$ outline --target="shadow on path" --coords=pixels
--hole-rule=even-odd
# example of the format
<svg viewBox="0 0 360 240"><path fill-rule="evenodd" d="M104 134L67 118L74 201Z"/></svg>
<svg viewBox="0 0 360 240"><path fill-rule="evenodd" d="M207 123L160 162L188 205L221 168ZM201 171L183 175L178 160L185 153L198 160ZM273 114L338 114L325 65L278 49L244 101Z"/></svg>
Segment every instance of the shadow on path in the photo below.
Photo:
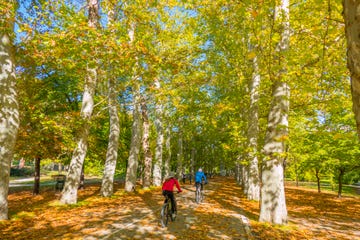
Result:
<svg viewBox="0 0 360 240"><path fill-rule="evenodd" d="M227 201L232 201L233 195L226 196L227 192L222 188L229 188L221 179L212 179L213 181L208 185L206 185L205 195L205 201L200 204L196 204L194 199L195 193L195 186L191 185L182 185L183 192L176 195L178 207L178 215L175 222L170 222L167 228L162 228L159 221L161 208L163 201L160 188L156 191L142 193L137 196L141 198L141 201L137 201L136 205L142 205L144 210L149 210L144 214L137 215L137 213L133 212L131 221L125 223L114 225L112 231L107 235L100 239L240 239L252 239L248 224L248 220L243 214L242 210L236 210L235 205L227 204Z"/></svg>

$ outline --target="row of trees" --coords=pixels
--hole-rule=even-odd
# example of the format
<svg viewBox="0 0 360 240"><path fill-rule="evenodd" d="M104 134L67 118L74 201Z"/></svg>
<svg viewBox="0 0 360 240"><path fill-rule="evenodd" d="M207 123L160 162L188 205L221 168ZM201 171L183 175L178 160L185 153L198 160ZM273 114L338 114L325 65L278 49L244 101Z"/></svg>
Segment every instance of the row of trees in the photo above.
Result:
<svg viewBox="0 0 360 240"><path fill-rule="evenodd" d="M341 5L336 1L302 1L290 4L288 0L276 1L165 1L115 1L111 0L63 1L7 1L1 5L1 56L2 71L1 76L1 118L7 120L1 122L1 150L0 219L7 219L7 198L10 162L13 156L38 159L52 159L69 165L66 182L60 201L65 204L75 204L82 173L92 171L103 175L101 190L102 196L112 196L115 174L125 176L125 191L134 191L139 176L144 187L159 186L169 170L194 172L195 167L202 167L209 172L224 170L234 171L248 198L261 201L260 221L285 224L287 220L284 186L284 175L295 180L320 180L324 176L342 182L343 176L349 182L358 180L359 167L358 160L359 151L355 132L346 65L344 28Z"/></svg>

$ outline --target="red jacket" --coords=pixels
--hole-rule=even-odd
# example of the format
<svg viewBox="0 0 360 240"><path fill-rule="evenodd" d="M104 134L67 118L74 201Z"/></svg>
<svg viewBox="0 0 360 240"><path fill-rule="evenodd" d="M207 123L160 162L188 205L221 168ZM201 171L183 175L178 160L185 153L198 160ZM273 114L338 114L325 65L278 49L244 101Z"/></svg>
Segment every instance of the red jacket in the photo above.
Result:
<svg viewBox="0 0 360 240"><path fill-rule="evenodd" d="M182 191L179 184L178 180L174 178L171 178L167 180L163 183L162 190L171 191L173 191L174 185L175 185L179 192L183 192Z"/></svg>

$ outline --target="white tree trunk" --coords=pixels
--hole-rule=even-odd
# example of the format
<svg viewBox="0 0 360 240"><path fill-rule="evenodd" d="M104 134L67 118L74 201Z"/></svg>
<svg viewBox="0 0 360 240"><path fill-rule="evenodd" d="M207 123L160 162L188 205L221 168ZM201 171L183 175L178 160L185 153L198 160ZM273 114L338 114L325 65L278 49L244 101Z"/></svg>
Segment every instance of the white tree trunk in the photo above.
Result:
<svg viewBox="0 0 360 240"><path fill-rule="evenodd" d="M19 110L17 98L15 66L15 55L12 36L14 23L13 21L15 13L15 4L14 1L12 5L13 9L9 10L9 15L3 17L0 21L0 25L5 27L0 32L0 91L0 220L8 220L8 197L9 181L11 162L13 158L13 152L19 125Z"/></svg>
<svg viewBox="0 0 360 240"><path fill-rule="evenodd" d="M83 167L84 161L87 151L87 141L89 133L90 126L90 122L94 106L94 97L97 79L97 69L93 66L97 64L93 60L91 64L90 62L87 67L87 75L85 81L82 103L81 113L80 115L82 123L81 128L79 131L77 146L74 150L67 175L63 190L61 196L60 202L64 204L77 204L77 193L79 186L80 182L80 178ZM89 27L96 28L98 20L98 10L99 4L97 0L88 0L88 23Z"/></svg>
<svg viewBox="0 0 360 240"><path fill-rule="evenodd" d="M249 179L247 193L247 198L250 200L254 200L258 201L260 198L260 184L259 171L257 151L257 145L259 128L258 123L259 119L258 118L258 108L260 79L259 69L257 59L257 57L254 57L253 62L253 75L251 80L250 93L250 111L248 125L248 139L250 152L249 153L249 162L248 171L249 171L248 175Z"/></svg>
<svg viewBox="0 0 360 240"><path fill-rule="evenodd" d="M156 110L155 117L156 117L155 121L155 125L157 133L156 147L155 150L155 159L153 173L153 182L154 186L159 186L163 183L162 182L161 170L163 158L162 160L163 150L163 143L164 139L163 126L162 120L163 114L162 104L160 101L155 106ZM159 90L160 88L160 84L158 80L156 80L156 86Z"/></svg>
<svg viewBox="0 0 360 240"><path fill-rule="evenodd" d="M80 178L82 169L87 151L87 141L89 133L90 124L89 122L92 114L93 108L93 98L95 90L96 80L96 70L92 69L88 69L87 83L85 86L83 96L81 114L81 118L84 123L83 123L79 132L79 139L76 147L73 153L66 179L62 193L61 197L60 202L64 204L77 204L77 192L80 182Z"/></svg>
<svg viewBox="0 0 360 240"><path fill-rule="evenodd" d="M355 116L358 137L360 140L360 37L359 39L360 33L360 13L358 10L360 7L360 2L352 0L343 0L343 15L345 22L345 33L347 41L347 59L348 67L350 71L351 79L351 91L352 95L353 109Z"/></svg>
<svg viewBox="0 0 360 240"><path fill-rule="evenodd" d="M260 222L268 222L276 224L283 224L287 223L287 213L285 197L283 175L283 168L282 163L280 163L278 159L272 159L264 162L262 177L261 200L260 218L259 219Z"/></svg>
<svg viewBox="0 0 360 240"><path fill-rule="evenodd" d="M157 136L156 146L155 151L155 159L153 173L153 182L154 186L160 186L162 182L161 172L162 160L163 142L163 138L164 138L162 129L161 122L158 118L155 122L157 130L158 135Z"/></svg>
<svg viewBox="0 0 360 240"><path fill-rule="evenodd" d="M143 127L143 134L142 143L144 155L144 169L143 184L143 188L147 188L150 187L151 183L151 179L152 161L152 156L150 146L150 139L149 141L150 135L150 126L148 117L148 113L145 99L143 98L142 97L141 106L142 111Z"/></svg>
<svg viewBox="0 0 360 240"><path fill-rule="evenodd" d="M118 151L120 128L120 122L119 118L118 111L117 93L115 89L115 83L114 79L110 77L108 82L109 92L108 96L109 116L110 127L108 147L107 149L105 165L103 173L102 183L100 193L102 196L107 197L111 196L113 194L114 174L115 176L116 164L118 155Z"/></svg>
<svg viewBox="0 0 360 240"><path fill-rule="evenodd" d="M119 138L120 130L120 122L118 112L118 105L116 86L116 82L115 78L111 76L111 71L108 75L108 96L109 118L109 129L110 127L108 145L103 173L102 184L101 183L100 195L107 197L112 196L113 192L114 184L114 180L118 155ZM109 8L108 13L109 25L113 25L115 20L115 12L113 8Z"/></svg>
<svg viewBox="0 0 360 240"><path fill-rule="evenodd" d="M196 151L195 148L192 148L191 151L191 159L190 163L191 165L190 169L191 167L190 171L191 177L194 178L196 170L195 169L195 155Z"/></svg>
<svg viewBox="0 0 360 240"><path fill-rule="evenodd" d="M125 183L125 191L130 192L135 191L137 178L138 159L140 150L141 132L141 127L140 122L141 118L140 113L140 87L138 83L139 79L137 75L137 69L139 65L137 58L134 66L134 70L132 79L134 80L133 93L133 117L132 132L130 150L128 160L126 176ZM130 25L129 31L128 33L130 41L130 45L134 43L135 37L136 24L133 21Z"/></svg>
<svg viewBox="0 0 360 240"><path fill-rule="evenodd" d="M247 165L242 165L242 178L243 186L242 184L243 190L245 195L248 195L249 185L249 166Z"/></svg>
<svg viewBox="0 0 360 240"><path fill-rule="evenodd" d="M285 198L283 167L283 163L286 152L285 142L288 136L288 120L289 104L290 90L286 80L286 59L280 55L287 50L289 45L289 0L282 0L281 5L277 10L275 17L282 25L283 33L282 31L280 42L278 43L276 51L278 55L276 59L280 67L275 80L273 90L271 107L268 118L268 125L265 139L264 150L265 157L262 172L262 179L261 196L259 221L264 222L268 222L276 224L287 224L287 212Z"/></svg>
<svg viewBox="0 0 360 240"><path fill-rule="evenodd" d="M240 178L241 174L240 171L241 167L239 163L237 161L235 164L235 178L237 183L240 184L241 180Z"/></svg>
<svg viewBox="0 0 360 240"><path fill-rule="evenodd" d="M181 169L182 168L183 158L184 153L183 152L183 142L182 133L180 130L179 134L178 145L178 152L179 150L177 157L177 169Z"/></svg>
<svg viewBox="0 0 360 240"><path fill-rule="evenodd" d="M133 102L133 116L132 133L130 151L128 159L128 162L125 183L125 191L129 192L134 191L135 191L137 178L138 159L140 150L141 131L140 110L140 96L139 89L135 89L134 91Z"/></svg>
<svg viewBox="0 0 360 240"><path fill-rule="evenodd" d="M169 174L170 170L171 151L171 133L169 124L166 128L166 138L165 142L166 154L167 152L166 157L164 161L164 175L167 176Z"/></svg>

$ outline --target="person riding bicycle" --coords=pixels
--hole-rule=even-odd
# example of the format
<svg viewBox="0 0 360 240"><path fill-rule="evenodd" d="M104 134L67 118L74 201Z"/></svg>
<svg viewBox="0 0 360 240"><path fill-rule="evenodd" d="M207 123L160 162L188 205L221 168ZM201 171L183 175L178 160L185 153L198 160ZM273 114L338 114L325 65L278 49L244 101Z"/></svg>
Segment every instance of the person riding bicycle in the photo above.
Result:
<svg viewBox="0 0 360 240"><path fill-rule="evenodd" d="M204 179L206 185L208 183L205 175L203 171L202 172L202 168L199 168L195 175L195 184L197 187L200 183L201 189L202 191L203 189L203 185L202 180Z"/></svg>
<svg viewBox="0 0 360 240"><path fill-rule="evenodd" d="M172 207L172 211L175 216L177 212L177 208L175 198L173 191L174 186L176 186L178 193L182 192L181 188L178 181L175 177L175 174L172 172L170 172L166 178L162 186L162 193L165 197L167 196L170 198ZM166 199L165 200L166 202Z"/></svg>

